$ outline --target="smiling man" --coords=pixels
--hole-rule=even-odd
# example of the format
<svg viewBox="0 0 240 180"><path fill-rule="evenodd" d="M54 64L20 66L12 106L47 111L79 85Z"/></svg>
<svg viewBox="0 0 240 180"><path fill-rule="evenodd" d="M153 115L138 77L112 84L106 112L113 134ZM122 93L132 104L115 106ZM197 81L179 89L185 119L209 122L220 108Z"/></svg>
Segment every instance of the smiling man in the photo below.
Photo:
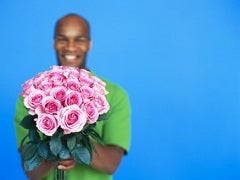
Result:
<svg viewBox="0 0 240 180"><path fill-rule="evenodd" d="M129 151L130 143L130 119L131 111L128 96L124 89L117 85L105 79L101 78L106 84L106 89L108 92L107 99L110 105L110 109L107 114L108 120L97 123L96 129L102 138L105 145L96 144L98 143L94 142L97 152L92 152L92 160L89 166L77 163L71 158L54 163L47 160L43 160L40 166L32 171L27 171L26 174L29 179L42 179L49 180L54 178L54 170L56 167L62 170L66 170L67 180L75 180L79 179L84 180L105 180L112 179L112 176L119 166L122 158ZM55 28L54 41L54 49L55 47L58 65L77 67L87 69L86 64L87 54L91 47L90 28L89 24L86 19L76 14L68 14L57 21ZM17 104L15 119L15 125L18 147L20 147L21 140L28 132L19 125L19 124L24 116L28 114L28 112L23 103L23 98L19 97ZM23 152L19 148L20 153Z"/></svg>
<svg viewBox="0 0 240 180"><path fill-rule="evenodd" d="M90 49L91 46L89 25L87 21L82 18L78 16L73 15L69 15L59 20L56 25L55 32L55 40L54 47L56 51L57 56L59 65L73 66L81 68L86 68L86 59L87 53Z"/></svg>

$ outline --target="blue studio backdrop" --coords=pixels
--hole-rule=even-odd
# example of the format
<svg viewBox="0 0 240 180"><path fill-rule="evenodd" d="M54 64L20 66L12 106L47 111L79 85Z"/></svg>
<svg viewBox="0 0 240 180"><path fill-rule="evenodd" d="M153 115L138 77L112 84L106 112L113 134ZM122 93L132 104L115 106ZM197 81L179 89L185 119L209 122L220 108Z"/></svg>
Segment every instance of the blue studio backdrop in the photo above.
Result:
<svg viewBox="0 0 240 180"><path fill-rule="evenodd" d="M114 180L132 179L187 180L235 180L240 179L240 75L240 2L236 0L204 0L198 1L184 0L180 1L174 0L131 0L125 1L95 0L90 1L72 0L38 0L33 1L1 0L0 7L1 71L0 69L1 94L0 133L1 179L26 179L22 170L19 155L17 151L15 134L13 124L16 99L21 90L21 84L26 80L56 63L55 53L53 49L53 32L55 21L60 17L70 12L79 13L89 20L92 30L93 47L88 56L88 66L98 74L122 86L128 92L132 107L132 140L130 152L123 160L118 170L114 175Z"/></svg>

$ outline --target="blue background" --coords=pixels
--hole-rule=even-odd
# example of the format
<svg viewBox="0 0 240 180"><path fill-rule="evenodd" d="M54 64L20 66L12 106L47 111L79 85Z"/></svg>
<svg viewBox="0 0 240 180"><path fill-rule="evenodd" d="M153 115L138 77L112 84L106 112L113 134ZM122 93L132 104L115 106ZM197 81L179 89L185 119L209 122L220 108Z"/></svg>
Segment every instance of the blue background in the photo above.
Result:
<svg viewBox="0 0 240 180"><path fill-rule="evenodd" d="M41 71L46 70L56 62L53 46L53 30L56 19L69 12L75 12L83 15L89 20L92 30L93 47L88 57L88 66L98 74L121 85L129 94L132 107L132 142L130 152L123 160L119 169L114 176L116 180L131 179L198 180L235 180L240 179L240 112L239 95L240 85L239 81L240 55L240 0L206 0L198 1L184 0L180 1L174 0L129 0L125 1L95 0L88 1L72 0L21 0L0 0L0 31L1 47L0 94L1 98L0 133L1 179L25 179L16 147L13 123L15 108L15 103L23 82Z"/></svg>

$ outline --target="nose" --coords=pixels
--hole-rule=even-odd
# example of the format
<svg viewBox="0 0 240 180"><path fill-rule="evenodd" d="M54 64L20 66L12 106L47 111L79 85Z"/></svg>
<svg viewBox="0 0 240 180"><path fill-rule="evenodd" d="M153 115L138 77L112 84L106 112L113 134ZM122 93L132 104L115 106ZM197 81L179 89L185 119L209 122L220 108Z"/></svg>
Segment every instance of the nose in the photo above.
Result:
<svg viewBox="0 0 240 180"><path fill-rule="evenodd" d="M76 50L76 45L74 41L69 41L67 44L66 49L70 51L72 51Z"/></svg>

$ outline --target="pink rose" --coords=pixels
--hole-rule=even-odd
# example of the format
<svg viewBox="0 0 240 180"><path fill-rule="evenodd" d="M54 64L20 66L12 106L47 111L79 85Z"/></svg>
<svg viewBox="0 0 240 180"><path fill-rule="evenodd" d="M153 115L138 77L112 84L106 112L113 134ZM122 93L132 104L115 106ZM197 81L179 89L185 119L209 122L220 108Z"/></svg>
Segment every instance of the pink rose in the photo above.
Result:
<svg viewBox="0 0 240 180"><path fill-rule="evenodd" d="M50 96L51 96L60 101L61 102L65 101L67 88L63 86L56 86L55 88L54 86L50 92Z"/></svg>
<svg viewBox="0 0 240 180"><path fill-rule="evenodd" d="M65 106L71 105L75 104L79 106L81 105L83 101L80 93L76 91L68 90L67 93L65 101Z"/></svg>
<svg viewBox="0 0 240 180"><path fill-rule="evenodd" d="M72 105L65 107L61 109L59 116L60 125L63 130L64 130L64 134L69 134L73 132L80 132L86 123L87 119L87 116L79 106L75 105Z"/></svg>
<svg viewBox="0 0 240 180"><path fill-rule="evenodd" d="M92 76L93 80L94 78L94 83L97 83L100 87L101 85L103 89L104 87L105 89L106 83L99 78L95 76Z"/></svg>
<svg viewBox="0 0 240 180"><path fill-rule="evenodd" d="M36 125L39 130L44 134L48 136L52 136L55 133L59 126L58 122L54 116L49 114L40 114L36 120Z"/></svg>
<svg viewBox="0 0 240 180"><path fill-rule="evenodd" d="M35 88L38 89L38 88L42 81L48 81L49 77L49 72L42 72L38 74L33 78L33 83Z"/></svg>
<svg viewBox="0 0 240 180"><path fill-rule="evenodd" d="M79 69L80 78L81 77L87 77L87 78L91 76L91 73L85 69Z"/></svg>
<svg viewBox="0 0 240 180"><path fill-rule="evenodd" d="M95 91L100 94L103 95L109 94L107 93L109 92L105 89L105 85L104 82L100 81L99 79L95 78L96 81L94 82L93 87L94 91Z"/></svg>
<svg viewBox="0 0 240 180"><path fill-rule="evenodd" d="M46 95L48 95L52 87L52 83L48 81L50 80L47 79L42 79L42 80L38 85L38 89L39 89L45 92Z"/></svg>
<svg viewBox="0 0 240 180"><path fill-rule="evenodd" d="M42 103L42 108L43 112L50 114L57 114L57 113L62 107L62 106L59 100L55 99L51 96L47 96L43 98Z"/></svg>
<svg viewBox="0 0 240 180"><path fill-rule="evenodd" d="M24 98L24 104L26 108L29 108L29 114L34 115L35 113L35 109L39 106L41 106L42 100L45 96L45 93L43 91L35 89L34 91L30 92L30 94Z"/></svg>
<svg viewBox="0 0 240 180"><path fill-rule="evenodd" d="M61 66L54 65L50 67L50 71L53 72L58 71L62 69L62 66Z"/></svg>
<svg viewBox="0 0 240 180"><path fill-rule="evenodd" d="M69 67L63 66L64 76L68 79L78 79L79 77L79 69L75 67Z"/></svg>
<svg viewBox="0 0 240 180"><path fill-rule="evenodd" d="M93 102L88 102L83 105L86 113L87 115L87 123L91 124L96 122L99 116L98 110Z"/></svg>
<svg viewBox="0 0 240 180"><path fill-rule="evenodd" d="M94 79L88 74L84 73L84 76L80 76L79 80L82 86L87 86L92 87L94 82Z"/></svg>
<svg viewBox="0 0 240 180"><path fill-rule="evenodd" d="M66 79L66 78L61 72L57 71L56 72L52 72L51 75L51 79L50 80L54 87L55 86L59 86L63 85Z"/></svg>
<svg viewBox="0 0 240 180"><path fill-rule="evenodd" d="M107 102L106 97L100 94L96 95L94 99L96 101L94 101L99 113L99 114L103 114L107 112L110 108L108 101Z"/></svg>
<svg viewBox="0 0 240 180"><path fill-rule="evenodd" d="M79 83L78 79L69 79L71 80L67 80L65 84L65 85L69 90L73 90L78 91L80 87L80 83Z"/></svg>
<svg viewBox="0 0 240 180"><path fill-rule="evenodd" d="M31 92L31 89L33 85L33 79L31 79L27 80L27 81L23 83L22 88L23 89L21 94L24 98L25 97Z"/></svg>
<svg viewBox="0 0 240 180"><path fill-rule="evenodd" d="M82 96L84 101L87 102L85 101L89 101L90 98L94 97L95 93L93 89L87 86L82 86L80 89L81 93L81 97Z"/></svg>

